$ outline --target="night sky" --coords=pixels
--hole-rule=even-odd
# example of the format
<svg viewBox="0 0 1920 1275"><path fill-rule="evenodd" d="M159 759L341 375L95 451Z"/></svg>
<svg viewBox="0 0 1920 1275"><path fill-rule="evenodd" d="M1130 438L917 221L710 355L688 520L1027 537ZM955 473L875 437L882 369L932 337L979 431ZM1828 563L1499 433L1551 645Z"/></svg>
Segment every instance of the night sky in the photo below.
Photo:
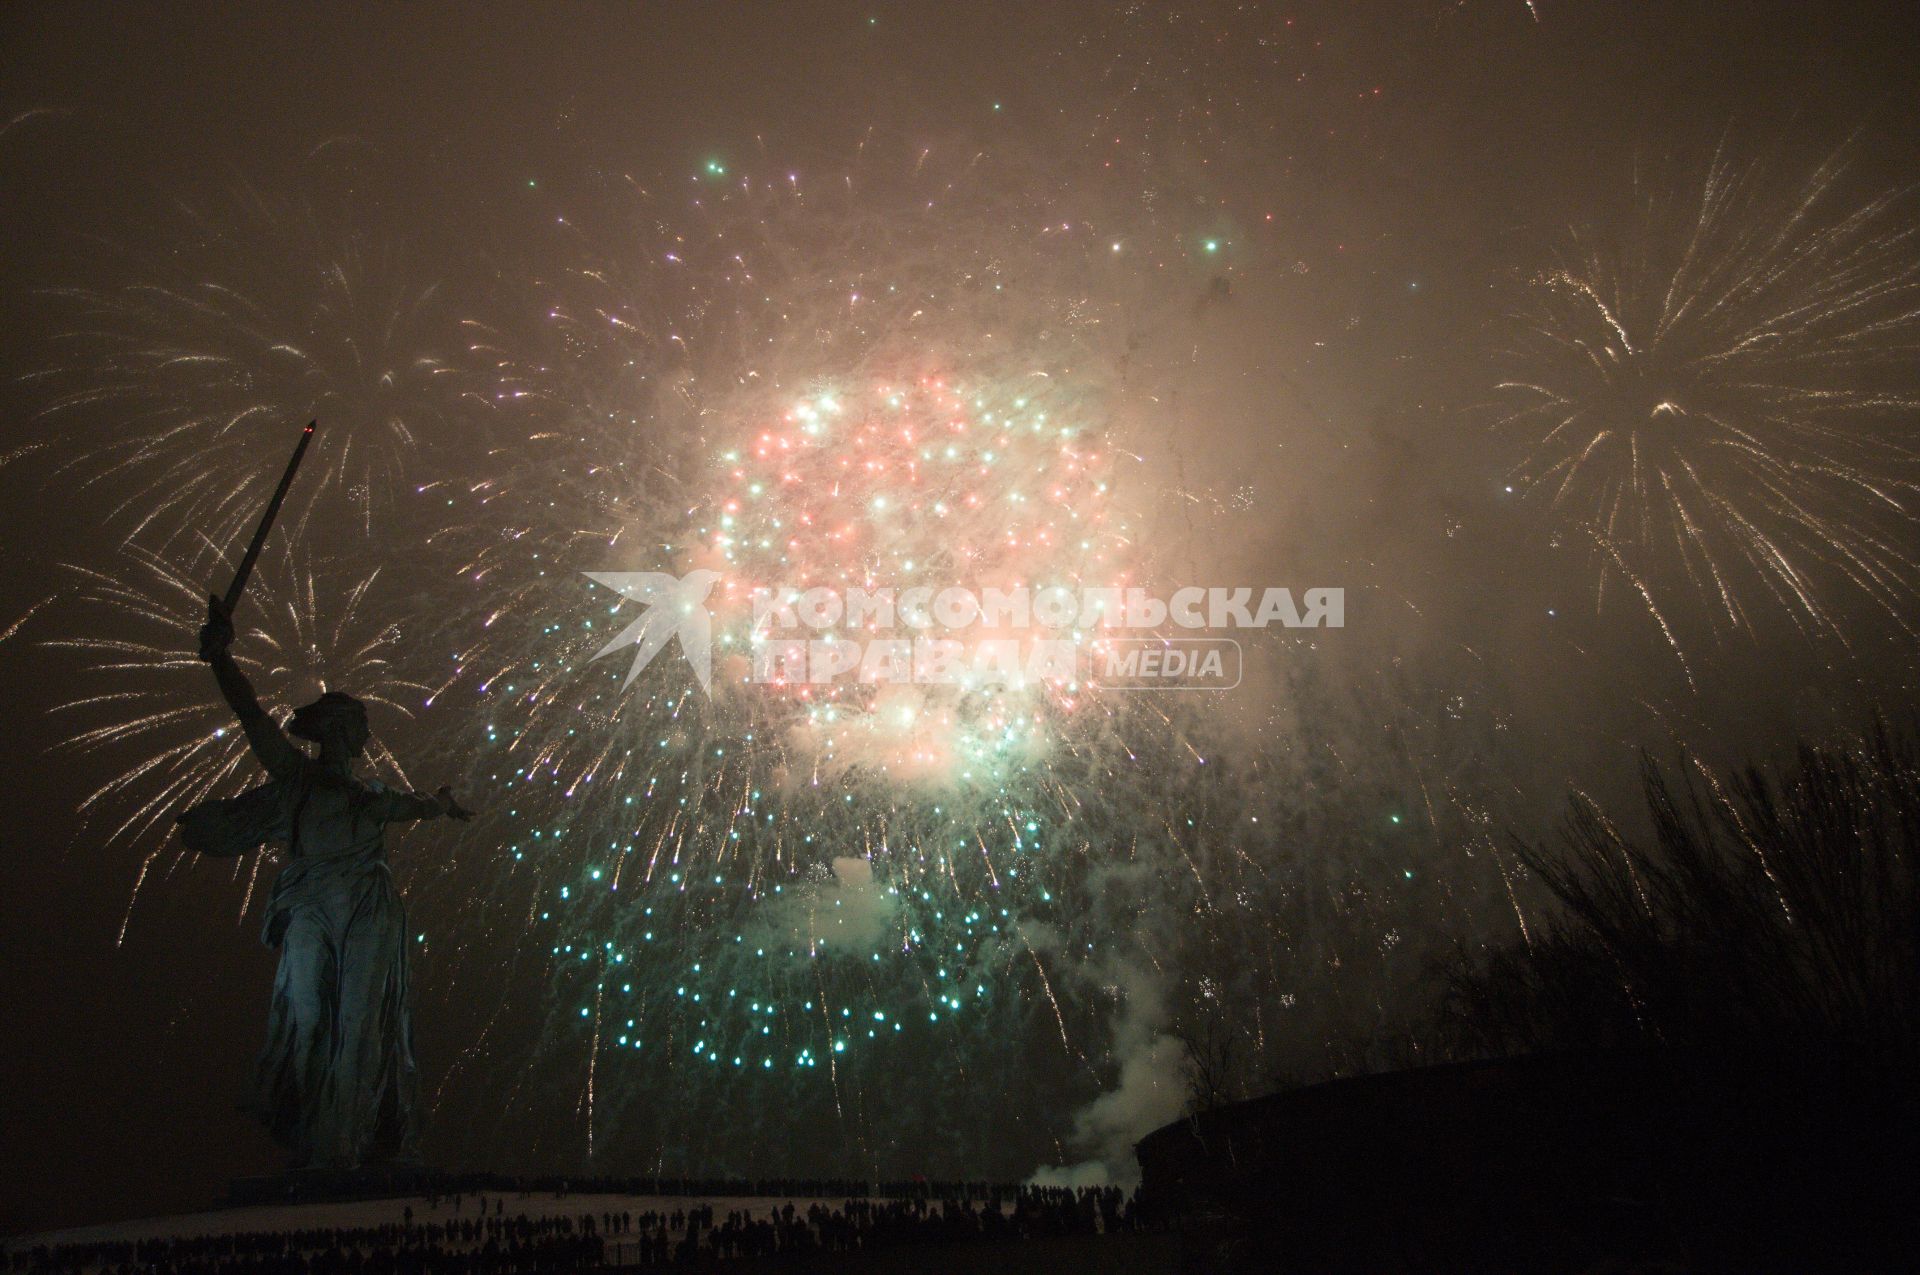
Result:
<svg viewBox="0 0 1920 1275"><path fill-rule="evenodd" d="M10 6L0 13L0 311L0 685L14 711L1 930L7 1231L195 1206L279 1159L243 1110L274 964L257 936L268 863L196 864L167 835L175 810L256 782L192 642L303 422L323 425L242 615L237 649L276 710L341 687L373 702L372 773L422 788L450 782L483 817L389 839L407 905L430 1162L523 1171L1125 1178L1129 1143L1179 1111L1178 1036L1209 1020L1231 1025L1249 1092L1419 1059L1440 955L1513 937L1542 901L1500 847L1549 833L1571 787L1627 808L1642 748L1736 763L1906 711L1915 685L1920 314L1916 16L1908 4L1365 3L457 7ZM721 685L707 697L665 661L629 687L589 571L716 569L749 580L825 579L854 561L865 571L1346 589L1346 628L1250 639L1244 685L1217 695L806 704Z"/></svg>

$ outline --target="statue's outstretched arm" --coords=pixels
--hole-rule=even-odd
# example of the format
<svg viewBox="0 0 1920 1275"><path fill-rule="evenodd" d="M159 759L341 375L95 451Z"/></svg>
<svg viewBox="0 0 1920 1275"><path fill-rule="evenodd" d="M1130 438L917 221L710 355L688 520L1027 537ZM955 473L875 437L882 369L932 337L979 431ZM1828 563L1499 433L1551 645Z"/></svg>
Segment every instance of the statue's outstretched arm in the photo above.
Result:
<svg viewBox="0 0 1920 1275"><path fill-rule="evenodd" d="M296 771L303 757L260 703L250 683L231 655L229 649L234 635L231 620L218 598L209 598L209 621L200 632L200 657L211 666L223 696L242 726L254 755L272 776L278 778Z"/></svg>
<svg viewBox="0 0 1920 1275"><path fill-rule="evenodd" d="M405 822L438 818L443 812L439 803L430 795L418 792L389 791L381 795L379 815L384 822Z"/></svg>
<svg viewBox="0 0 1920 1275"><path fill-rule="evenodd" d="M461 807L453 797L450 788L443 786L436 794L391 792L384 795L382 815L386 822L395 822L430 819L444 816L463 821L473 819L473 812Z"/></svg>

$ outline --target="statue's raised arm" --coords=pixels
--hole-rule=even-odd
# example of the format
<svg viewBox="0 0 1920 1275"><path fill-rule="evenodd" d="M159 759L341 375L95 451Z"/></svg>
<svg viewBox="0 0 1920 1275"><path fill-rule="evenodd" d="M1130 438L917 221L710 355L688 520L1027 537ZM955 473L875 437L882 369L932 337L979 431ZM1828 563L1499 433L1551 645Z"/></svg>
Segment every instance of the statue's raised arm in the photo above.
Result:
<svg viewBox="0 0 1920 1275"><path fill-rule="evenodd" d="M209 618L199 631L200 658L211 666L222 694L243 728L253 754L274 778L292 777L306 759L260 702L251 684L229 652L235 633L229 614L220 598L209 596ZM322 744L322 761L357 756L367 740L364 707L350 696L331 691L294 713L294 733ZM446 817L465 822L475 814L458 803L448 786L431 793L382 790L375 812L382 822L399 822Z"/></svg>
<svg viewBox="0 0 1920 1275"><path fill-rule="evenodd" d="M238 719L256 758L274 778L285 778L298 770L302 756L272 717L261 705L251 684L230 653L235 631L225 604L218 597L209 596L208 620L199 633L200 658L211 666L222 695Z"/></svg>

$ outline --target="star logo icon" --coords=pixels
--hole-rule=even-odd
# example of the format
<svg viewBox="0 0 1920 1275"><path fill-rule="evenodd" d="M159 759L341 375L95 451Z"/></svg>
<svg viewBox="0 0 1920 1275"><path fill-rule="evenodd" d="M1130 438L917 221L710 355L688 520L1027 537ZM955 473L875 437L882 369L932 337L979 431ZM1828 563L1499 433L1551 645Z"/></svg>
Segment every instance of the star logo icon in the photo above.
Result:
<svg viewBox="0 0 1920 1275"><path fill-rule="evenodd" d="M645 604L646 610L591 658L596 661L625 646L634 645L636 651L622 689L630 685L672 638L678 635L681 649L703 692L710 694L711 662L711 618L705 603L721 573L707 569L696 569L679 578L664 572L585 572L588 578L619 593L624 598Z"/></svg>

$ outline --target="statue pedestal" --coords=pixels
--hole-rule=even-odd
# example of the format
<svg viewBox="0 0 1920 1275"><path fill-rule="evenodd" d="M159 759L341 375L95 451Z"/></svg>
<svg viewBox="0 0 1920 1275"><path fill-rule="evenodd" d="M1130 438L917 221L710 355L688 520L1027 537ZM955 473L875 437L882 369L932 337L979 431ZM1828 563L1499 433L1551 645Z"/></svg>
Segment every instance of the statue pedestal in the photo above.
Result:
<svg viewBox="0 0 1920 1275"><path fill-rule="evenodd" d="M347 1169L323 1168L291 1170L280 1174L234 1179L229 1182L228 1203L235 1206L387 1198L425 1194L443 1174L421 1165L384 1165Z"/></svg>

